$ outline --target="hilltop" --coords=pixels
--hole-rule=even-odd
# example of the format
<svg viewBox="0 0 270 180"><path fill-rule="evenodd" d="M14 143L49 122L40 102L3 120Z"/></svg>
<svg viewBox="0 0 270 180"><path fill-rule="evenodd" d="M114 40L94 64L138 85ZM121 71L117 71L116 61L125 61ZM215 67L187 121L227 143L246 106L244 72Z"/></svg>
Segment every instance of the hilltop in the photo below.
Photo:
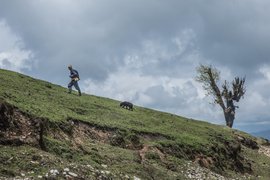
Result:
<svg viewBox="0 0 270 180"><path fill-rule="evenodd" d="M195 179L203 178L212 179L236 178L241 179L260 177L265 180L270 177L269 141L263 139L259 139L243 132L225 127L153 110L136 106L133 112L119 107L120 102L115 100L86 94L80 97L75 94L68 94L66 88L10 71L0 70L0 158L1 162L0 167L0 178L29 177L37 178L84 179Z"/></svg>

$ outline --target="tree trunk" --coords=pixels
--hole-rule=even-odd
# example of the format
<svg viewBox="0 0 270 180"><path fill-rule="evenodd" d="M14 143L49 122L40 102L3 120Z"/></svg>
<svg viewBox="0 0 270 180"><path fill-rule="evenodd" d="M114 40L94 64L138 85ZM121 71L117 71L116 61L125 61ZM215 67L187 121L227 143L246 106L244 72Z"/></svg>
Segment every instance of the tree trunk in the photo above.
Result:
<svg viewBox="0 0 270 180"><path fill-rule="evenodd" d="M226 122L226 125L231 128L232 128L234 122L235 116L235 112L231 111L229 111L229 112L225 110L224 113L225 118Z"/></svg>

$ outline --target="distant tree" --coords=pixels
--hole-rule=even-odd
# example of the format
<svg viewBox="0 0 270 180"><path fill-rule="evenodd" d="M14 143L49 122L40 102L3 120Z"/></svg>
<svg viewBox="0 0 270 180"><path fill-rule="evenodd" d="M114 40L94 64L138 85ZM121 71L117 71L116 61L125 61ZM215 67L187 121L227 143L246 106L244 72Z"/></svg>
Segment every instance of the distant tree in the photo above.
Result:
<svg viewBox="0 0 270 180"><path fill-rule="evenodd" d="M214 97L214 103L220 105L223 111L226 122L226 125L231 128L232 128L234 122L235 116L235 110L239 107L234 105L234 102L239 102L240 99L244 96L245 92L246 91L244 86L245 82L245 78L243 78L235 77L234 81L231 82L232 87L230 91L230 87L229 84L226 80L224 83L221 90L219 88L217 84L220 79L220 72L214 67L205 65L201 65L197 68L197 72L196 81L197 81L203 84L203 88L207 91L207 95Z"/></svg>

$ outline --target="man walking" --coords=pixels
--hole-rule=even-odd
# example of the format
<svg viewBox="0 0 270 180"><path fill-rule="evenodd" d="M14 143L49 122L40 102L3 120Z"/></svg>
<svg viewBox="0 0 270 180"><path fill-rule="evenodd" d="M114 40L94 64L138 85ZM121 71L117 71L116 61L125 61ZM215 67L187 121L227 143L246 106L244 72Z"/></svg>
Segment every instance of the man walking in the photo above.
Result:
<svg viewBox="0 0 270 180"><path fill-rule="evenodd" d="M72 86L74 86L77 91L78 89L78 93L80 93L77 95L81 96L81 91L79 87L78 82L80 80L78 71L72 68L72 65L69 65L68 68L70 71L70 76L69 76L71 79L70 83L68 85L69 93L73 92L72 91Z"/></svg>

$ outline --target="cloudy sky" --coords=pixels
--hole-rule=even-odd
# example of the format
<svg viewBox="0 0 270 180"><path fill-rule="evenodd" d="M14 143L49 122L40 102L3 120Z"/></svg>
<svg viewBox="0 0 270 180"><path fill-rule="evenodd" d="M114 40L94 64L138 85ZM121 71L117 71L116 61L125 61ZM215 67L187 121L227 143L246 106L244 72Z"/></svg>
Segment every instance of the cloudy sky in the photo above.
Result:
<svg viewBox="0 0 270 180"><path fill-rule="evenodd" d="M200 64L211 64L218 68L221 72L222 79L232 80L236 76L246 76L247 91L245 97L239 104L234 127L249 132L254 132L270 128L270 90L270 0L264 0L257 1L251 0L141 0L18 0L0 0L0 67L20 72L64 86L69 82L68 76L67 65L71 64L80 72L81 78L80 84L83 91L87 93L119 100L128 100L138 105L181 115L191 118L203 120L218 124L224 124L224 118L219 107L211 104L211 98L205 96L201 85L194 81L196 67Z"/></svg>

